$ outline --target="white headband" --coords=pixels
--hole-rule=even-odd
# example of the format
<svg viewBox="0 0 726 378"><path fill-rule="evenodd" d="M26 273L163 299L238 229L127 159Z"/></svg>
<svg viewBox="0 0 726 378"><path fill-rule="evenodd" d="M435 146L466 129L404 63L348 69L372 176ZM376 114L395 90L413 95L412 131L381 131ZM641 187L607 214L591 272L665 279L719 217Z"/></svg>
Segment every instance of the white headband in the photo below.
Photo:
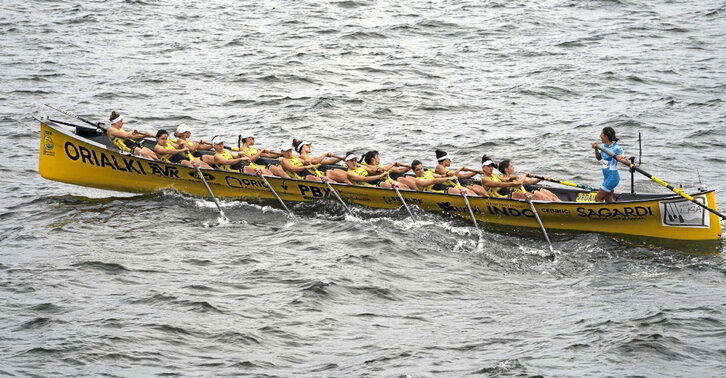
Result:
<svg viewBox="0 0 726 378"><path fill-rule="evenodd" d="M298 145L297 149L296 149L298 153L300 153L304 145L311 145L312 143L307 141L303 141Z"/></svg>
<svg viewBox="0 0 726 378"><path fill-rule="evenodd" d="M449 158L447 153L443 153L445 154L437 159L440 162L446 159L450 159Z"/></svg>
<svg viewBox="0 0 726 378"><path fill-rule="evenodd" d="M118 117L110 121L111 126L112 125L118 122L123 120L123 119L122 115L119 115Z"/></svg>
<svg viewBox="0 0 726 378"><path fill-rule="evenodd" d="M484 162L483 161L482 166L487 166L493 164L493 161L489 160L488 160Z"/></svg>

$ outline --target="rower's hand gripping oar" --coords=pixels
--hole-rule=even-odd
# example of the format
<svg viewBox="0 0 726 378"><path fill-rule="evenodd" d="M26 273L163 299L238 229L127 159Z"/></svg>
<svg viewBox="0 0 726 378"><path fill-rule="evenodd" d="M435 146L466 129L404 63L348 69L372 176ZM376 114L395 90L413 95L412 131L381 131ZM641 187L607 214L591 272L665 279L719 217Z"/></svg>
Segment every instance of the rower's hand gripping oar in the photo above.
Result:
<svg viewBox="0 0 726 378"><path fill-rule="evenodd" d="M81 120L81 121L98 128L106 132L106 128L102 122L98 122L96 123L92 122L69 111L58 108L48 104L43 104L47 107L67 116Z"/></svg>
<svg viewBox="0 0 726 378"><path fill-rule="evenodd" d="M207 190L217 207L223 220L228 222L228 219L224 213L218 200L209 186L203 173L202 173L199 165L193 163L193 166L197 172L198 175L201 180L204 184Z"/></svg>
<svg viewBox="0 0 726 378"><path fill-rule="evenodd" d="M636 171L651 179L653 181L669 189L675 193L699 206L712 213L718 216L723 220L726 220L726 215L699 202L693 197L689 195L682 190L673 186L658 178L643 170L631 163L626 161L627 162L619 161L626 165L631 169ZM596 146L599 150L605 153L613 158L616 158L616 155L600 146Z"/></svg>
<svg viewBox="0 0 726 378"><path fill-rule="evenodd" d="M548 243L551 254L547 256L548 259L553 261L555 258L555 252L552 245L545 228L533 203L531 199L531 194L525 190L524 186L522 184L520 187L524 193L526 199L529 204L532 211L533 212L543 234L544 234L545 238Z"/></svg>
<svg viewBox="0 0 726 378"><path fill-rule="evenodd" d="M289 209L281 198L271 185L269 183L263 175L261 170L257 170L256 175L261 178L267 187L273 194L278 200L283 207L287 212L289 217L294 221L296 221L296 217L294 215Z"/></svg>
<svg viewBox="0 0 726 378"><path fill-rule="evenodd" d="M538 175L532 175L529 177L533 177L538 179L552 182L557 183L568 186L575 187L589 191L597 191L597 189L592 187L588 185L580 184L575 183L562 180L555 179Z"/></svg>

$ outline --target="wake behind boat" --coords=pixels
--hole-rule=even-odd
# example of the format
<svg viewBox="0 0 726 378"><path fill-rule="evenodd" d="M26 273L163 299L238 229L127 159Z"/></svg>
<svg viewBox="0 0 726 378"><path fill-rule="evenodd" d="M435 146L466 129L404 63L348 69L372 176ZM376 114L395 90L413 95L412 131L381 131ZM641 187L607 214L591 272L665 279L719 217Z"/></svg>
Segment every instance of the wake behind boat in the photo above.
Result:
<svg viewBox="0 0 726 378"><path fill-rule="evenodd" d="M448 214L489 224L516 227L539 228L537 214L546 230L563 230L639 236L676 240L717 240L721 238L722 230L719 216L703 208L717 209L714 190L702 191L690 194L699 205L680 196L671 194L618 194L615 203L594 203L594 191L550 188L563 202L530 201L522 200L461 195L320 182L256 175L212 169L201 170L181 165L148 159L123 152L114 146L100 127L87 127L45 117L36 119L40 122L39 172L43 178L76 185L124 192L147 193L171 188L192 195L208 197L205 180L215 195L222 198L246 200L275 199L276 194L284 201L310 201L322 199L335 199L335 193L345 202L374 208L395 209L405 204L417 206L423 210Z"/></svg>

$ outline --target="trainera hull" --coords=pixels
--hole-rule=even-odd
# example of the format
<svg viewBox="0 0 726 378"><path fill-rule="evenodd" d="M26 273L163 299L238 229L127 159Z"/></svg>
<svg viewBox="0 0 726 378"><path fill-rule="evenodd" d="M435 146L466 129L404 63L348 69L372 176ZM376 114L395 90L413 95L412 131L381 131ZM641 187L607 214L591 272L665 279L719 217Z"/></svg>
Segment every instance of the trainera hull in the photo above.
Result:
<svg viewBox="0 0 726 378"><path fill-rule="evenodd" d="M77 136L73 131L47 120L41 120L39 172L44 178L82 186L126 192L143 193L172 189L206 198L209 194L195 169L146 159L112 150L102 144ZM721 238L722 228L717 216L677 196L665 196L658 199L609 203L577 202L535 202L535 206L547 230L565 230L641 236L677 240L716 240ZM476 197L468 196L476 220L484 223L518 227L539 228L538 223L527 202L517 200ZM215 170L201 170L216 196L231 199L274 199L273 193L258 176ZM400 190L407 203L428 211L445 213L471 219L464 197L456 195ZM330 184L346 202L375 208L398 208L402 205L394 190L383 188ZM333 195L325 184L301 180L266 177L269 183L284 201L309 201L328 198L334 200ZM714 191L693 194L695 198L710 207L716 208Z"/></svg>

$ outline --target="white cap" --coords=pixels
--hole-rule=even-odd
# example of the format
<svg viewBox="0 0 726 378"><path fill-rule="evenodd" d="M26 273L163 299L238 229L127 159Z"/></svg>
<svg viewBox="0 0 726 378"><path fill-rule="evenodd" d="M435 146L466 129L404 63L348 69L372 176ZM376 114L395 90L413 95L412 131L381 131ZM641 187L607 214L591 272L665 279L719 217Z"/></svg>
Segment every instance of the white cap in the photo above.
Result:
<svg viewBox="0 0 726 378"><path fill-rule="evenodd" d="M486 160L486 161L482 163L482 166L494 165L494 163L490 160Z"/></svg>
<svg viewBox="0 0 726 378"><path fill-rule="evenodd" d="M313 143L306 140L303 140L297 147L297 151L298 153L302 150L303 146L307 145L311 145Z"/></svg>
<svg viewBox="0 0 726 378"><path fill-rule="evenodd" d="M350 151L348 152L346 152L346 154L344 158L344 161L348 161L353 159L357 159L357 157L355 153Z"/></svg>
<svg viewBox="0 0 726 378"><path fill-rule="evenodd" d="M192 132L192 130L187 124L181 123L183 124L179 124L176 129L176 132L180 134L187 132Z"/></svg>
<svg viewBox="0 0 726 378"><path fill-rule="evenodd" d="M212 144L215 145L224 143L224 142L221 136L214 136L212 140Z"/></svg>
<svg viewBox="0 0 726 378"><path fill-rule="evenodd" d="M281 142L279 149L281 151L285 151L294 149L290 143L283 141L285 142Z"/></svg>
<svg viewBox="0 0 726 378"><path fill-rule="evenodd" d="M249 137L253 137L254 139L254 134L246 130L239 134L242 139L245 139Z"/></svg>

